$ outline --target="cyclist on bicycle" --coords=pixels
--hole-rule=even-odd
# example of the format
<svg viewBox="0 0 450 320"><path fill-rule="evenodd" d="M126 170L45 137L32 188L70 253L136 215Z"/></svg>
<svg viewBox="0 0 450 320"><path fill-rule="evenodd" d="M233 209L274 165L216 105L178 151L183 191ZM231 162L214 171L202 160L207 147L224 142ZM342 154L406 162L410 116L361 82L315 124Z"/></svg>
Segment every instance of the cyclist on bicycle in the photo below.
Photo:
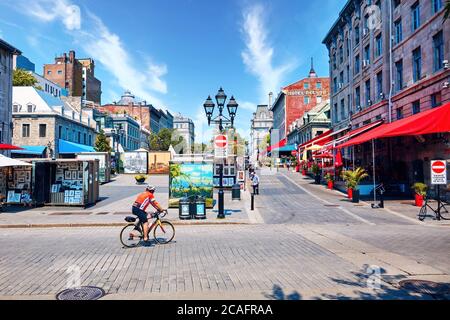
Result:
<svg viewBox="0 0 450 320"><path fill-rule="evenodd" d="M165 211L156 200L154 196L154 193L156 189L155 186L147 185L146 189L143 193L139 194L134 203L132 207L132 213L138 217L140 221L143 225L144 242L147 242L148 240L149 225L146 210L150 203L159 213ZM135 235L130 234L130 237L133 237Z"/></svg>

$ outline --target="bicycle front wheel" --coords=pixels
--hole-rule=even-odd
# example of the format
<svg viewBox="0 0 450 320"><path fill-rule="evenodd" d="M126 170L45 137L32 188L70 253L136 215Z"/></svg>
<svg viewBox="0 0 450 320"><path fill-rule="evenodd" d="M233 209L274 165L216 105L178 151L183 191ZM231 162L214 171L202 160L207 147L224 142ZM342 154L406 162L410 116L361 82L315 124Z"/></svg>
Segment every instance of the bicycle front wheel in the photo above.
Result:
<svg viewBox="0 0 450 320"><path fill-rule="evenodd" d="M172 241L175 235L175 229L173 225L170 222L166 221L161 221L160 224L156 225L156 226L153 233L154 234L154 238L158 243L162 244L166 244Z"/></svg>
<svg viewBox="0 0 450 320"><path fill-rule="evenodd" d="M133 224L129 224L123 228L120 234L120 240L123 245L128 248L132 248L138 246L142 239L142 232L139 230L137 230L135 225Z"/></svg>
<svg viewBox="0 0 450 320"><path fill-rule="evenodd" d="M427 208L425 204L424 206L422 206L419 213L418 218L420 221L424 221L424 220L426 217L427 212Z"/></svg>

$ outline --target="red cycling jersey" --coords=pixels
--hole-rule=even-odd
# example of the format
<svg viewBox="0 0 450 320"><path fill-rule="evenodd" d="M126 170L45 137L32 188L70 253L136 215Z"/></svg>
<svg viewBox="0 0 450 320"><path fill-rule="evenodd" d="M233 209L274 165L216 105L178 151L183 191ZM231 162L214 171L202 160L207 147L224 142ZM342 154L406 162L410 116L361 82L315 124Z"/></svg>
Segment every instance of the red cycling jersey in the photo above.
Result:
<svg viewBox="0 0 450 320"><path fill-rule="evenodd" d="M139 194L135 201L134 206L135 206L144 211L146 211L147 208L149 204L153 204L151 205L156 209L158 209L159 205L155 198L154 197L153 193L152 193L148 191L142 192L144 193Z"/></svg>

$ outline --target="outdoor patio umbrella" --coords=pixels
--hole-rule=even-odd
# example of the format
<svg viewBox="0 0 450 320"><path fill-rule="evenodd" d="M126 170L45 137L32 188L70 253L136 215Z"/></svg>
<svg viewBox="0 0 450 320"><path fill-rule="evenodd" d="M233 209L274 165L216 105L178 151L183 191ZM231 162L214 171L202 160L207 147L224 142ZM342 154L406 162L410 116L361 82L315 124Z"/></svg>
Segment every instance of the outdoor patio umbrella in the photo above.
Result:
<svg viewBox="0 0 450 320"><path fill-rule="evenodd" d="M312 151L316 150L319 150L323 148L323 146L319 145L313 145L311 146L306 148L306 150L314 150Z"/></svg>
<svg viewBox="0 0 450 320"><path fill-rule="evenodd" d="M338 149L335 162L335 167L339 167L343 165L343 163L341 151L342 150Z"/></svg>
<svg viewBox="0 0 450 320"><path fill-rule="evenodd" d="M307 161L308 160L307 157L307 150L304 150L302 158L303 161Z"/></svg>
<svg viewBox="0 0 450 320"><path fill-rule="evenodd" d="M23 150L23 148L8 144L0 144L0 150Z"/></svg>
<svg viewBox="0 0 450 320"><path fill-rule="evenodd" d="M15 159L10 158L2 155L0 155L0 167L4 167L19 166L31 166L31 164L26 162Z"/></svg>

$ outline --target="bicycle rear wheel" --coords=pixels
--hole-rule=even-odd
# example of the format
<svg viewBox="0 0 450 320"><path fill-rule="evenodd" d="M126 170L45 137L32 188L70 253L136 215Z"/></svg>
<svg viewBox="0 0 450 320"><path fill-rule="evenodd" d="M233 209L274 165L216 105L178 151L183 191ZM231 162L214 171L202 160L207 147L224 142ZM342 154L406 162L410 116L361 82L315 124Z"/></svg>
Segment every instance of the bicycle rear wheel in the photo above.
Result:
<svg viewBox="0 0 450 320"><path fill-rule="evenodd" d="M426 205L423 205L420 210L419 212L418 219L423 222L426 217L427 212L427 208Z"/></svg>
<svg viewBox="0 0 450 320"><path fill-rule="evenodd" d="M120 240L123 245L128 248L132 248L138 246L142 239L142 232L139 230L137 230L135 225L133 224L129 224L123 228L120 234ZM132 236L130 235L135 234Z"/></svg>
<svg viewBox="0 0 450 320"><path fill-rule="evenodd" d="M450 220L450 208L445 207L447 206L442 206L444 207L441 207L440 213L441 219L446 220Z"/></svg>
<svg viewBox="0 0 450 320"><path fill-rule="evenodd" d="M158 243L162 244L166 244L172 241L175 235L175 229L173 225L170 222L166 221L161 221L161 225L156 225L153 234L154 234L154 238Z"/></svg>

